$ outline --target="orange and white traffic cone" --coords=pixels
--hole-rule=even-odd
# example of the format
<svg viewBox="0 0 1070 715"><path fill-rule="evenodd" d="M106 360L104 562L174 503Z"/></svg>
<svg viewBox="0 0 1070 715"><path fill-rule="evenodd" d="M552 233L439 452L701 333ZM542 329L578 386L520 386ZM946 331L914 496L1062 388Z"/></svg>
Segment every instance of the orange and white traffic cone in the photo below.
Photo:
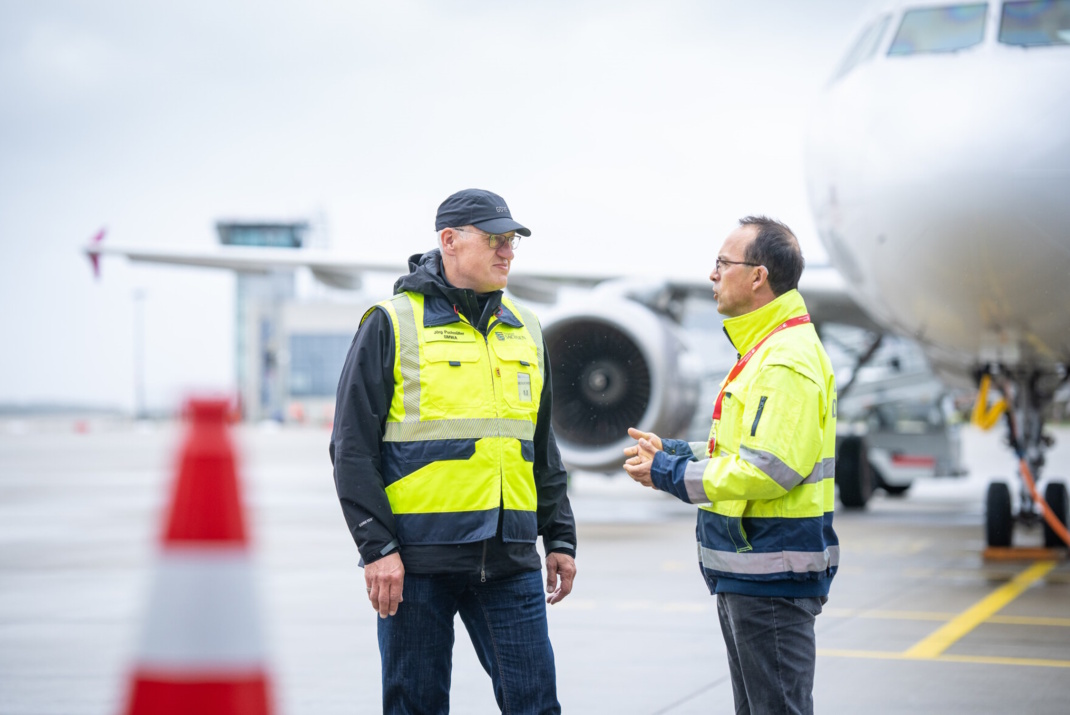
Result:
<svg viewBox="0 0 1070 715"><path fill-rule="evenodd" d="M229 410L226 400L192 400L187 408L192 424L181 452L178 476L174 486L149 603L148 615L124 713L128 715L269 715L273 710L261 639L247 534L233 452L225 421Z"/></svg>

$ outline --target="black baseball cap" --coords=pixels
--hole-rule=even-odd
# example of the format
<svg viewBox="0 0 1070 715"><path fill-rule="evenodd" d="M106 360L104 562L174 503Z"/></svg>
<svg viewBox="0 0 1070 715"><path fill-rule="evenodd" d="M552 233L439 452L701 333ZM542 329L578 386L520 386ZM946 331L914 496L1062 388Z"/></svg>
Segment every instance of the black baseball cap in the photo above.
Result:
<svg viewBox="0 0 1070 715"><path fill-rule="evenodd" d="M436 232L445 228L472 225L490 234L499 234L514 231L524 236L531 236L530 230L512 219L508 206L500 196L489 191L477 189L467 189L454 193L440 204L436 218Z"/></svg>

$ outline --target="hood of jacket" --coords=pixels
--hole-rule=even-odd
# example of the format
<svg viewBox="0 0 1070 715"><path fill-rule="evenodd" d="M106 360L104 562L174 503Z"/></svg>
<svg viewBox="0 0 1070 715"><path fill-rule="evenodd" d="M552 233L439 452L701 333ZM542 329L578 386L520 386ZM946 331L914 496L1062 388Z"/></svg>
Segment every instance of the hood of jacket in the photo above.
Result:
<svg viewBox="0 0 1070 715"><path fill-rule="evenodd" d="M441 299L456 307L468 320L474 326L481 331L485 331L486 317L496 311L501 302L502 290L478 295L474 290L458 288L449 283L442 267L441 251L437 248L422 254L414 254L408 259L409 273L399 278L394 285L394 293L411 292L423 294L428 297Z"/></svg>

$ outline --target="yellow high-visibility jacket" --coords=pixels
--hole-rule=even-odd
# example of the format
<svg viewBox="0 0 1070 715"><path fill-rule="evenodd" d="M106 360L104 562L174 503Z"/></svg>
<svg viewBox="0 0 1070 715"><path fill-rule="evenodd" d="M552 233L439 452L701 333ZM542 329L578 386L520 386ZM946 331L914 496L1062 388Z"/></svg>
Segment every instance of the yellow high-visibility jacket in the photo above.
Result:
<svg viewBox="0 0 1070 715"><path fill-rule="evenodd" d="M656 487L700 506L697 531L700 565L711 592L731 592L751 595L804 597L826 595L839 563L839 545L833 526L836 418L836 386L831 364L812 323L782 329L762 344L734 380L721 386L724 392L720 419L710 427L716 453L711 455L705 446L667 439L653 463L652 478ZM792 289L761 309L724 321L725 330L737 350L744 355L784 321L807 313L801 294Z"/></svg>
<svg viewBox="0 0 1070 715"><path fill-rule="evenodd" d="M394 329L394 389L382 442L382 475L400 544L461 544L494 537L502 508L502 541L535 543L537 495L533 472L535 428L543 385L543 343L539 324L533 313L505 298L485 337L460 314L425 314L425 295L405 291L376 305L387 312Z"/></svg>

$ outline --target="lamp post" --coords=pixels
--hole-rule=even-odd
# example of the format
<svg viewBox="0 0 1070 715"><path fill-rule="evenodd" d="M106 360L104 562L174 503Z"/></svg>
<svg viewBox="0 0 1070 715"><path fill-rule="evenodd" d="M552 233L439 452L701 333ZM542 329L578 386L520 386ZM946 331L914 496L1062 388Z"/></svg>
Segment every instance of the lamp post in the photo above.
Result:
<svg viewBox="0 0 1070 715"><path fill-rule="evenodd" d="M147 418L147 412L145 398L144 339L144 308L145 290L137 287L133 292L134 314L133 337L133 348L135 404L135 420L142 420Z"/></svg>

